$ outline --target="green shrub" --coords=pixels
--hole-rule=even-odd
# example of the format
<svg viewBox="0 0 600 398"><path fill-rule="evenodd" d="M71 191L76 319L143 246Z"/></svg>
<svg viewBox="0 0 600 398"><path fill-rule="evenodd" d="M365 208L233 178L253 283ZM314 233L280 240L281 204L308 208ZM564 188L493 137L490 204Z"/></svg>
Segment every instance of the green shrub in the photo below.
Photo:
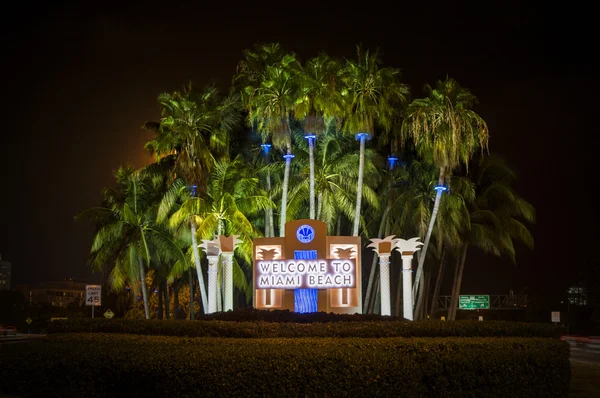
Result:
<svg viewBox="0 0 600 398"><path fill-rule="evenodd" d="M563 329L550 324L523 323L500 321L458 321L454 322L432 321L407 322L403 321L327 322L304 323L250 321L244 322L237 322L213 320L185 321L106 319L92 319L86 318L51 322L48 326L48 333L94 332L203 337L267 338L282 337L453 337L480 337L495 336L518 337L559 337Z"/></svg>
<svg viewBox="0 0 600 398"><path fill-rule="evenodd" d="M557 339L537 338L392 338L378 339L348 338L244 339L186 338L113 334L67 334L52 336L32 343L0 346L0 356L4 365L0 377L0 393L24 396L75 396L98 397L133 396L245 396L303 396L486 397L495 396L502 397L567 396L570 377L568 344Z"/></svg>

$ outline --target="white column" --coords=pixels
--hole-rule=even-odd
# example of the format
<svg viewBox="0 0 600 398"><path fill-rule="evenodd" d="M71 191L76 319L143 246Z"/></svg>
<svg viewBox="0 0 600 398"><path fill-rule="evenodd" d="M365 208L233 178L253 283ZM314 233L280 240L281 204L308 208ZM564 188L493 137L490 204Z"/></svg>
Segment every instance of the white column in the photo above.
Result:
<svg viewBox="0 0 600 398"><path fill-rule="evenodd" d="M233 252L223 252L222 255L223 277L224 282L223 303L223 311L233 310Z"/></svg>
<svg viewBox="0 0 600 398"><path fill-rule="evenodd" d="M413 320L413 311L412 288L412 260L413 256L412 255L402 255L403 269L403 314L404 318L409 320Z"/></svg>
<svg viewBox="0 0 600 398"><path fill-rule="evenodd" d="M390 263L389 259L389 255L380 255L380 277L381 299L381 315L390 316L391 314L390 285L390 274L389 267Z"/></svg>
<svg viewBox="0 0 600 398"><path fill-rule="evenodd" d="M209 265L208 268L208 314L217 312L217 305L218 271L218 256L207 256Z"/></svg>

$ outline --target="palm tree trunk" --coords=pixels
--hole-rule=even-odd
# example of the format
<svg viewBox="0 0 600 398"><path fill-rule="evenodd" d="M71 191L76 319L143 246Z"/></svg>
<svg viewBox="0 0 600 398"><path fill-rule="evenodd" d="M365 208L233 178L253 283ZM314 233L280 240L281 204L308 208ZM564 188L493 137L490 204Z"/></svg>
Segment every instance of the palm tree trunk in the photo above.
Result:
<svg viewBox="0 0 600 398"><path fill-rule="evenodd" d="M309 147L310 179L310 219L315 219L315 202L314 169L314 138L308 138ZM320 201L319 206L322 206L322 203Z"/></svg>
<svg viewBox="0 0 600 398"><path fill-rule="evenodd" d="M148 298L148 294L146 282L146 275L142 259L138 255L138 261L141 283L142 296L143 300L144 308L145 318L148 319L150 318Z"/></svg>
<svg viewBox="0 0 600 398"><path fill-rule="evenodd" d="M353 227L353 236L358 236L359 232L361 209L362 192L363 184L364 164L365 146L366 136L362 134L360 136L360 146L359 167L356 202L355 215Z"/></svg>
<svg viewBox="0 0 600 398"><path fill-rule="evenodd" d="M455 286L453 289L453 300L454 304L451 309L452 310L451 319L454 320L456 319L457 308L459 303L459 299L465 262L466 262L466 257L468 246L468 244L464 244L463 246L461 255L459 261L457 261L457 268Z"/></svg>
<svg viewBox="0 0 600 398"><path fill-rule="evenodd" d="M192 268L188 268L189 278L189 302L190 320L194 320L195 318L194 297L194 281L192 272Z"/></svg>
<svg viewBox="0 0 600 398"><path fill-rule="evenodd" d="M417 296L419 287L423 272L423 268L432 232L434 227L438 212L442 194L442 190L437 190L434 205L429 224L426 234L424 244L420 253L418 265L413 288L413 301ZM423 303L423 294L419 294L416 303L415 314L418 314ZM445 168L441 166L438 184L440 185L444 185L445 175Z"/></svg>
<svg viewBox="0 0 600 398"><path fill-rule="evenodd" d="M443 250L437 277L436 282L434 289L430 311L431 317L435 319L435 312L437 309L437 303L441 286L441 284L444 273L447 254L446 250Z"/></svg>
<svg viewBox="0 0 600 398"><path fill-rule="evenodd" d="M321 192L319 195L318 201L318 205L317 218L319 220L321 219L323 203L323 196Z"/></svg>
<svg viewBox="0 0 600 398"><path fill-rule="evenodd" d="M265 231L266 229L265 237L274 237L273 209L269 206L266 211L266 220L265 225L266 223ZM271 180L270 171L267 171L267 175L266 186L270 201L272 200L271 187Z"/></svg>
<svg viewBox="0 0 600 398"><path fill-rule="evenodd" d="M287 155L285 159L284 179L283 183L282 192L281 208L280 213L280 237L285 237L285 228L287 208L287 199L289 180L290 169L291 159L291 146L292 145L288 144L287 149Z"/></svg>
<svg viewBox="0 0 600 398"><path fill-rule="evenodd" d="M377 255L374 255L368 281L366 295L365 293L364 308L368 309L372 299L371 296L374 282L376 273L377 263ZM386 229L386 224L390 209L390 205L388 202L388 205L383 213L378 232L377 238L383 238L383 234Z"/></svg>
<svg viewBox="0 0 600 398"><path fill-rule="evenodd" d="M341 212L338 211L337 221L336 232L336 236L340 236L341 230Z"/></svg>
<svg viewBox="0 0 600 398"><path fill-rule="evenodd" d="M163 318L163 291L162 284L163 283L159 282L158 289L158 319L162 320Z"/></svg>
<svg viewBox="0 0 600 398"><path fill-rule="evenodd" d="M169 320L170 318L170 307L169 290L169 286L166 280L166 278L163 282L164 305L165 311L165 319Z"/></svg>
<svg viewBox="0 0 600 398"><path fill-rule="evenodd" d="M402 298L403 290L402 286L403 282L403 275L402 277L403 268L404 267L400 266L399 271L400 271L400 275L398 276L396 294L394 312L394 316L400 316L401 310Z"/></svg>
<svg viewBox="0 0 600 398"><path fill-rule="evenodd" d="M196 268L200 291L202 303L202 308L205 314L208 307L207 306L207 297L203 274L201 268L199 251L196 236L196 227L193 221L190 221L192 238L192 244L195 264Z"/></svg>
<svg viewBox="0 0 600 398"><path fill-rule="evenodd" d="M179 314L180 316L180 312L179 291L179 284L177 280L173 285L173 312L174 318L175 320L180 319Z"/></svg>

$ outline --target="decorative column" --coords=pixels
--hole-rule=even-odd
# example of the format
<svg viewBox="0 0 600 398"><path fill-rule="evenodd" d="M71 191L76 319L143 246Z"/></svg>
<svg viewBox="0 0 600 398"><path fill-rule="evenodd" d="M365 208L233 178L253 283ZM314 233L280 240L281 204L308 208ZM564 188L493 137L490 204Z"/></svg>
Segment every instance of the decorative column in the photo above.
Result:
<svg viewBox="0 0 600 398"><path fill-rule="evenodd" d="M228 311L233 310L233 256L235 248L241 241L237 239L238 235L233 235L228 237L222 236L218 236L220 250L222 254L223 280L224 285L223 298L223 311Z"/></svg>
<svg viewBox="0 0 600 398"><path fill-rule="evenodd" d="M220 251L220 247L218 239L212 240L202 240L203 243L199 246L204 250L207 255L208 263L208 310L205 312L209 314L217 312L218 269L218 263Z"/></svg>
<svg viewBox="0 0 600 398"><path fill-rule="evenodd" d="M389 266L390 262L389 260L394 243L394 234L383 239L374 238L369 240L373 242L367 246L372 248L378 254L380 263L380 283L381 305L381 315L390 316L391 314L390 280Z"/></svg>
<svg viewBox="0 0 600 398"><path fill-rule="evenodd" d="M423 243L417 241L420 239L417 237L407 240L401 239L394 239L394 248L400 252L401 252L403 264L403 315L405 319L412 320L414 319L413 314L412 277L412 262L413 256L416 251L420 250Z"/></svg>

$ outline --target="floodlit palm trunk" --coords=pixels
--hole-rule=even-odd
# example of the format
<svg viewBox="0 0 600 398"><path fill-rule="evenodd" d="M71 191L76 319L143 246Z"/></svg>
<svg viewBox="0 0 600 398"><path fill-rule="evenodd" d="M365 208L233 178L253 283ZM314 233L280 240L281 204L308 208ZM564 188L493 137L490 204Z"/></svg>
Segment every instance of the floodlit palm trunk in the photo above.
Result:
<svg viewBox="0 0 600 398"><path fill-rule="evenodd" d="M308 138L309 148L309 152L310 174L310 218L315 220L315 201L314 166L314 138ZM321 200L318 206L322 206Z"/></svg>
<svg viewBox="0 0 600 398"><path fill-rule="evenodd" d="M433 319L435 317L435 313L437 309L437 303L441 286L441 283L444 275L446 259L447 257L447 252L444 250L442 253L442 257L441 259L435 286L434 289L431 306L430 309L430 313Z"/></svg>
<svg viewBox="0 0 600 398"><path fill-rule="evenodd" d="M323 200L323 196L320 192L318 200L317 219L320 220L322 215ZM339 237L339 232L338 235Z"/></svg>
<svg viewBox="0 0 600 398"><path fill-rule="evenodd" d="M189 285L189 302L190 320L194 320L195 318L194 297L194 281L193 277L192 270L191 268L188 269Z"/></svg>
<svg viewBox="0 0 600 398"><path fill-rule="evenodd" d="M359 231L360 217L361 208L362 192L363 185L364 163L365 148L366 134L360 134L360 146L359 167L356 204L354 224L353 225L353 236L358 236Z"/></svg>
<svg viewBox="0 0 600 398"><path fill-rule="evenodd" d="M280 237L285 237L285 228L287 208L287 197L288 191L289 179L291 160L291 147L292 146L288 145L287 150L287 156L285 157L285 161L284 178L282 190L281 210L280 217Z"/></svg>
<svg viewBox="0 0 600 398"><path fill-rule="evenodd" d="M423 303L423 296L422 292L417 296L423 272L423 268L432 232L434 227L438 212L442 194L442 190L437 190L433 210L431 215L422 250L419 256L419 260L413 288L413 301L416 297L416 303L415 314L418 314ZM445 169L440 167L440 173L438 182L439 186L444 184L445 176Z"/></svg>
<svg viewBox="0 0 600 398"><path fill-rule="evenodd" d="M204 281L203 274L201 268L199 251L196 236L196 228L192 220L190 223L191 227L192 243L194 258L197 273L202 303L202 307L205 314L208 307L207 300L207 296Z"/></svg>
<svg viewBox="0 0 600 398"><path fill-rule="evenodd" d="M465 244L462 249L462 252L460 258L457 262L457 270L453 288L453 296L451 302L454 302L454 304L451 308L450 317L451 321L456 319L457 308L459 303L459 299L463 273L466 260L466 256L468 247L468 244Z"/></svg>
<svg viewBox="0 0 600 398"><path fill-rule="evenodd" d="M370 271L364 303L364 308L368 309L372 299L371 295L372 295L377 265L377 256L374 255L372 262L371 271ZM382 218L378 232L377 238L383 238L384 228L385 228L390 209L389 203L382 216Z"/></svg>
<svg viewBox="0 0 600 398"><path fill-rule="evenodd" d="M145 318L148 319L150 318L149 310L148 297L148 292L146 284L146 275L142 259L138 255L138 261L140 276L140 278L143 302L144 308Z"/></svg>
<svg viewBox="0 0 600 398"><path fill-rule="evenodd" d="M266 237L274 237L274 227L273 214L273 210L270 206L266 209L265 234ZM271 180L270 171L267 171L266 184L267 190L269 197L270 202L272 198L271 189Z"/></svg>

